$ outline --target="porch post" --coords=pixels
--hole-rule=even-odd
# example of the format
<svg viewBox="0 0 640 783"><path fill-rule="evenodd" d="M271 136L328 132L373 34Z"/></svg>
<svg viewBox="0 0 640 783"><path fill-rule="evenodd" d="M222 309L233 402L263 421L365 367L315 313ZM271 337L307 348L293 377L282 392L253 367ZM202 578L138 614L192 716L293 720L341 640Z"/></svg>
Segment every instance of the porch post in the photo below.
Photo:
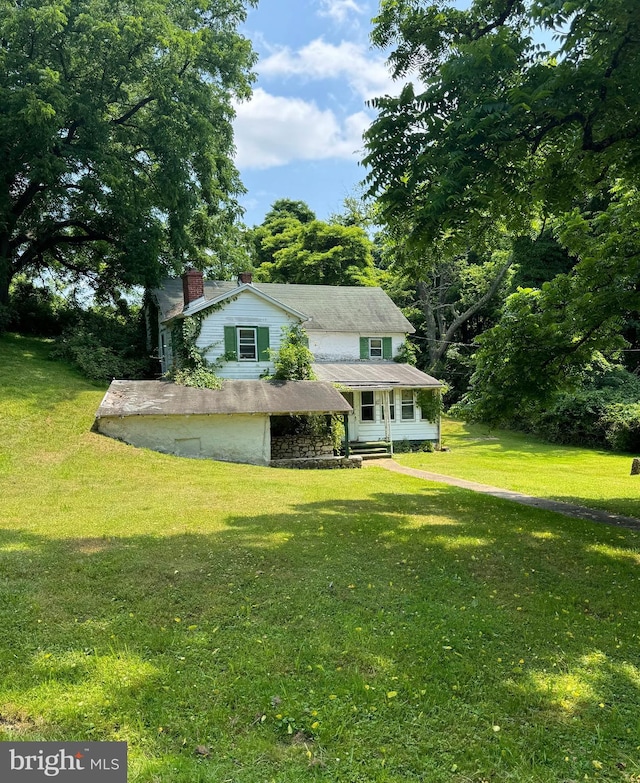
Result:
<svg viewBox="0 0 640 783"><path fill-rule="evenodd" d="M390 411L390 403L389 390L385 389L383 392L383 404L385 428L385 440L390 444L391 454L393 456L393 450L391 430Z"/></svg>
<svg viewBox="0 0 640 783"><path fill-rule="evenodd" d="M349 458L350 454L349 435L348 417L349 413L343 413L343 419L345 434L345 457Z"/></svg>

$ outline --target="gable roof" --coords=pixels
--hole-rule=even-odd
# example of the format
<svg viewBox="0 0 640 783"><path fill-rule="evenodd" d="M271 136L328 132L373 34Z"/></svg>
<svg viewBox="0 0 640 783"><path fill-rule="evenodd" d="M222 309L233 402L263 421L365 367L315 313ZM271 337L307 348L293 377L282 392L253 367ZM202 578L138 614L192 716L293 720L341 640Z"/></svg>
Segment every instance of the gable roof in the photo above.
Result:
<svg viewBox="0 0 640 783"><path fill-rule="evenodd" d="M143 381L113 380L96 414L96 418L150 415L268 414L277 415L351 412L351 406L331 383L312 381L224 380L222 389L216 390L188 387L165 381Z"/></svg>
<svg viewBox="0 0 640 783"><path fill-rule="evenodd" d="M361 287L260 283L238 285L232 281L204 281L204 301L191 308L189 312L197 312L230 295L251 289L286 310L307 319L304 326L308 331L363 332L370 334L411 333L416 331L399 309L382 289L377 287ZM184 312L181 278L165 280L162 287L151 291L159 307L161 321L168 321Z"/></svg>

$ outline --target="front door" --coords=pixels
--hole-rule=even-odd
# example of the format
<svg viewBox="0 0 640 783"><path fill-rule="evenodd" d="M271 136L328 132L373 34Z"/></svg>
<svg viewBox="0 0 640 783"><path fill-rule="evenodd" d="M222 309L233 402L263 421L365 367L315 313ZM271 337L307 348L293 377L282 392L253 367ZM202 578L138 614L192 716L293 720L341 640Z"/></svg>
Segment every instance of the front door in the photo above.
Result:
<svg viewBox="0 0 640 783"><path fill-rule="evenodd" d="M355 413L356 409L356 403L353 392L342 392L342 395L351 406L353 409L353 413L348 414L348 435L350 441L357 441L358 439L357 417Z"/></svg>

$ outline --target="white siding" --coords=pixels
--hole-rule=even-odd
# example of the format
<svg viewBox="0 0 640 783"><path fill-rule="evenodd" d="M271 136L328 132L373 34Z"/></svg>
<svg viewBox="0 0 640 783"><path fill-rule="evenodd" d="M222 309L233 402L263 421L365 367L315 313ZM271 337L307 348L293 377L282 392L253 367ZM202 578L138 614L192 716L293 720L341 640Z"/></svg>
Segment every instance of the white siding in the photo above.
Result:
<svg viewBox="0 0 640 783"><path fill-rule="evenodd" d="M269 328L270 349L277 352L280 347L283 327L298 323L298 319L247 290L242 293L235 299L228 302L220 309L215 309L202 323L201 331L196 343L197 347L202 350L207 349L206 359L214 364L225 352L224 339L224 325ZM216 372L222 378L245 379L256 379L266 374L272 373L274 369L273 362L234 361L225 363Z"/></svg>
<svg viewBox="0 0 640 783"><path fill-rule="evenodd" d="M135 446L180 456L202 458L262 465L267 465L270 460L270 423L268 415L222 415L158 416L150 415L115 417L102 417L97 421L99 432Z"/></svg>
<svg viewBox="0 0 640 783"><path fill-rule="evenodd" d="M382 335L364 331L358 333L330 332L313 331L311 324L305 327L309 338L309 347L314 356L315 362L351 362L360 360L360 337L383 336L392 338L392 357L397 354L405 339L405 335L399 333Z"/></svg>
<svg viewBox="0 0 640 783"><path fill-rule="evenodd" d="M401 389L396 389L394 394L395 408L395 418L391 422L391 435L393 441L408 440L430 440L435 441L439 440L439 423L422 419L420 408L415 404L414 409L414 420L401 420ZM385 440L385 424L382 416L383 392L374 392L374 410L375 420L363 422L360 418L361 393L357 390L354 394L355 432L350 431L350 439L362 442Z"/></svg>

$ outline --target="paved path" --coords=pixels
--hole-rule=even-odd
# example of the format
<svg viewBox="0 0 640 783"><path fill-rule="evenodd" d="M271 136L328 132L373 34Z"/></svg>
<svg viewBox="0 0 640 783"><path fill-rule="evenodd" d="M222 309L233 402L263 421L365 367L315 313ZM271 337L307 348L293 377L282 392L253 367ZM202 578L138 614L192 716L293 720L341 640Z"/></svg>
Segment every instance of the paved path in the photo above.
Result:
<svg viewBox="0 0 640 783"><path fill-rule="evenodd" d="M364 462L368 466L378 466L396 472L439 483L447 484L519 503L524 505L557 512L572 517L633 529L640 530L640 520L632 517L628 517L603 510L591 508L569 503L531 496L514 491L497 488L492 486L466 480L403 466L392 459L380 459Z"/></svg>

